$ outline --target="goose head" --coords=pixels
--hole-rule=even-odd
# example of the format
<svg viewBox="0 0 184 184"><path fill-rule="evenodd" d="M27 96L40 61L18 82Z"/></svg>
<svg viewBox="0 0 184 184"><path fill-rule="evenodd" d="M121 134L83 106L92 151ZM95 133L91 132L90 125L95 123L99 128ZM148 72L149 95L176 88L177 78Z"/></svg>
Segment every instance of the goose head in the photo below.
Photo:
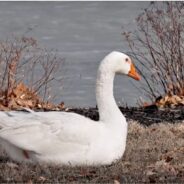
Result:
<svg viewBox="0 0 184 184"><path fill-rule="evenodd" d="M126 75L136 80L140 80L140 76L137 72L133 63L130 57L127 55L123 53L117 51L113 51L109 55L108 54L104 60L105 61L106 69L109 68L109 70L113 72L113 73Z"/></svg>

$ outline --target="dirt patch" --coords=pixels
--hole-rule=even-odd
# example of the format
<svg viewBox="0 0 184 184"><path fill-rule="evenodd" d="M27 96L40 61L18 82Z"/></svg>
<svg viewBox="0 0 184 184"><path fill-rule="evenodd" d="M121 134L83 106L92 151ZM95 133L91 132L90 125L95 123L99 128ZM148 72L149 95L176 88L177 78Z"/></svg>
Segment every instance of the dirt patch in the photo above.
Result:
<svg viewBox="0 0 184 184"><path fill-rule="evenodd" d="M184 122L182 121L176 124L171 124L167 122L145 126L135 121L128 120L129 126L126 151L122 159L109 166L89 167L73 167L53 166L45 164L41 165L36 165L21 163L17 163L10 160L4 152L0 148L0 183L5 182L10 183L15 182L38 183L110 183L162 183L184 183Z"/></svg>
<svg viewBox="0 0 184 184"><path fill-rule="evenodd" d="M153 105L154 106L144 107L119 107L121 111L125 116L128 120L132 120L130 119L137 121L142 124L148 126L155 123L159 123L164 121L168 121L171 123L176 123L182 121L180 120L184 120L184 106L180 106L173 108L175 109L168 108L160 109ZM98 120L99 118L98 108L75 108L67 109L66 107L65 111L68 111L77 113L85 116L90 118L94 120Z"/></svg>

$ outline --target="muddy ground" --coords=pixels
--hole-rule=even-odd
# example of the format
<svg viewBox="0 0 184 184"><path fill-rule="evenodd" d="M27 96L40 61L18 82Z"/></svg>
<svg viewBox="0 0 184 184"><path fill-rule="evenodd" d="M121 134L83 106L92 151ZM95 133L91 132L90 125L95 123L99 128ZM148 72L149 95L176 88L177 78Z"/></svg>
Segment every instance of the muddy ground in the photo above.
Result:
<svg viewBox="0 0 184 184"><path fill-rule="evenodd" d="M117 183L184 183L184 108L159 110L153 107L148 109L136 108L120 108L127 118L129 126L126 151L122 158L118 161L108 166L90 167L86 166L80 167L53 166L45 164L39 165L21 163L17 163L9 159L0 147L0 183L13 183L17 182L34 183ZM67 111L73 111L84 115L96 120L98 120L98 114L97 109L93 108L88 109L67 109Z"/></svg>
<svg viewBox="0 0 184 184"><path fill-rule="evenodd" d="M157 106L153 105L152 106L144 107L130 107L132 108L126 107L120 107L120 109L121 111L128 120L133 120L137 121L142 124L148 126L154 123L159 123L164 121L168 121L171 123L175 123L179 121L184 120L184 106L178 106L174 108L167 108L159 109ZM69 109L66 111L71 111L83 115L92 119L97 120L99 119L98 109L96 108L71 108L73 109Z"/></svg>

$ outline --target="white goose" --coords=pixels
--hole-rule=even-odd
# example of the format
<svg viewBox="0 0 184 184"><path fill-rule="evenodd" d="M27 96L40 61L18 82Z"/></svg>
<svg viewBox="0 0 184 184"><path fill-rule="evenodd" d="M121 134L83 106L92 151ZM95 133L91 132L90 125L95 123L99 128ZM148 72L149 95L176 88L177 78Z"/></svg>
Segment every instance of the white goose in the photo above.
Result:
<svg viewBox="0 0 184 184"><path fill-rule="evenodd" d="M127 123L125 118L120 111L113 96L113 81L116 73L127 75L139 81L140 77L137 73L133 64L128 56L122 53L114 51L105 57L101 63L98 72L96 86L96 96L100 119L98 122L77 114L68 112L36 112L32 111L28 112L18 112L14 111L8 112L0 112L0 143L11 158L17 161L38 162L43 162L67 165L101 165L110 164L116 160L121 158L125 150L127 133Z"/></svg>

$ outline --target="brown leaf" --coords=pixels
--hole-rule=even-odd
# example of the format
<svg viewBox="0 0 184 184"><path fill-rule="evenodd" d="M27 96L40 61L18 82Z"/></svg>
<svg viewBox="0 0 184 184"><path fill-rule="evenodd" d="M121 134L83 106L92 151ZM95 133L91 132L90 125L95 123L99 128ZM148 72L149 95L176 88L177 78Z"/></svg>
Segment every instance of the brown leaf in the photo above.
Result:
<svg viewBox="0 0 184 184"><path fill-rule="evenodd" d="M120 184L120 182L118 180L114 180L114 184Z"/></svg>
<svg viewBox="0 0 184 184"><path fill-rule="evenodd" d="M38 180L43 182L47 179L45 177L41 176L40 176Z"/></svg>

